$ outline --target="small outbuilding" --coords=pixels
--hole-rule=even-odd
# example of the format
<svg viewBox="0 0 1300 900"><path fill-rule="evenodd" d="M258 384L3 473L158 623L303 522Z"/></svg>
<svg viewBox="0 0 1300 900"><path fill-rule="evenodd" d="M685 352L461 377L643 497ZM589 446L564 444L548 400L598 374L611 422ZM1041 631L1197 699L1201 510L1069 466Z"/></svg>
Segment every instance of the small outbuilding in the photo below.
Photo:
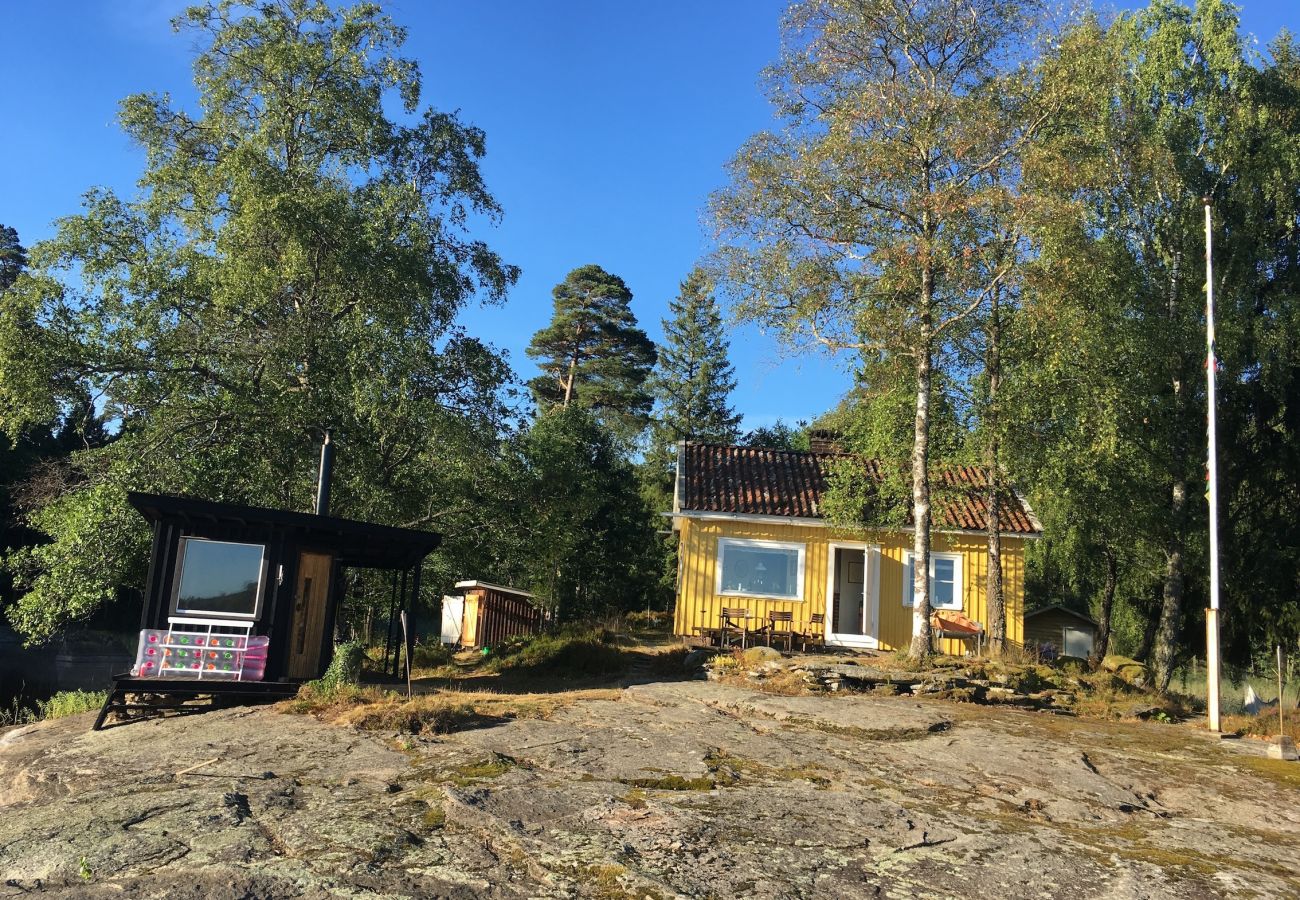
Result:
<svg viewBox="0 0 1300 900"><path fill-rule="evenodd" d="M421 562L441 543L438 534L341 518L171 496L130 493L127 501L153 525L153 538L136 663L131 672L118 675L94 728L101 728L108 715L138 708L127 700L128 695L163 695L180 699L207 696L291 696L302 682L322 676L331 661L336 617L343 597L345 570L357 568L387 571L391 585L386 667L396 678L403 649L409 658L410 641L396 624L419 594Z"/></svg>
<svg viewBox="0 0 1300 900"><path fill-rule="evenodd" d="M1051 645L1059 655L1088 659L1092 654L1096 643L1098 623L1087 615L1060 605L1056 605L1024 613L1024 645L1029 648Z"/></svg>
<svg viewBox="0 0 1300 900"><path fill-rule="evenodd" d="M464 592L458 596L444 596L442 614L442 643L466 648L493 647L512 637L534 634L542 631L544 616L532 593L518 589L475 580L457 581L456 587Z"/></svg>

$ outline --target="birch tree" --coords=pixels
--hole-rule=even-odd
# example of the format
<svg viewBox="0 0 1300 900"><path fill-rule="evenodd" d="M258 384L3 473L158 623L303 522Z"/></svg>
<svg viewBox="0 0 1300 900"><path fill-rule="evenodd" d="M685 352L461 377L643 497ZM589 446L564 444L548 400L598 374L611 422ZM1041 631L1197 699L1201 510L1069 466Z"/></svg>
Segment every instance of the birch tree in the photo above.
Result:
<svg viewBox="0 0 1300 900"><path fill-rule="evenodd" d="M1056 196L1077 203L1077 222L1109 258L1109 270L1128 273L1106 298L1094 298L1092 341L1107 333L1124 334L1132 364L1100 384L1123 382L1120 404L1140 403L1140 420L1124 431L1123 442L1142 451L1149 476L1142 489L1156 486L1164 495L1159 516L1144 516L1163 556L1151 660L1158 689L1166 689L1179 656L1189 590L1198 596L1203 591L1203 542L1191 538L1204 533L1204 511L1196 485L1204 479L1204 197L1234 204L1257 192L1253 185L1240 183L1237 172L1248 157L1258 111L1250 90L1257 76L1247 61L1234 10L1220 0L1203 0L1194 7L1158 0L1145 9L1121 16L1107 27L1087 22L1068 38L1072 48L1069 62L1047 76L1048 82L1069 83L1076 94L1076 112L1069 127L1045 143L1034 177ZM1083 302L1074 281L1054 288ZM1225 333L1231 334L1235 325L1225 316Z"/></svg>
<svg viewBox="0 0 1300 900"><path fill-rule="evenodd" d="M935 369L947 366L955 332L983 307L1017 262L1003 229L987 226L1015 202L1013 185L1003 176L1015 171L1015 157L1048 115L1028 87L1021 56L1036 41L1041 9L1034 0L806 0L793 6L784 20L782 56L768 76L780 127L751 137L730 165L730 184L715 196L711 209L721 238L718 261L740 317L770 327L797 348L860 354L867 358L906 358L913 387L914 413L910 454L915 600L910 656L920 659L930 653L930 415Z"/></svg>
<svg viewBox="0 0 1300 900"><path fill-rule="evenodd" d="M42 640L142 582L149 532L124 499L128 489L161 491L295 509L309 509L322 430L330 427L341 448L334 503L341 514L400 524L440 526L473 513L484 434L494 434L505 419L498 395L509 374L499 353L464 334L456 317L474 298L500 302L519 272L468 231L469 222L494 221L502 212L479 174L486 136L456 116L420 105L420 69L400 52L406 33L371 3L340 9L319 0L282 0L253 4L219 0L188 8L173 24L194 40L196 103L183 108L162 91L132 95L121 102L120 124L146 160L136 196L89 190L82 213L59 221L57 235L30 248L31 265L0 298L0 430L12 434L55 417L85 397L104 412L116 439L78 453L26 511L26 523L52 540L6 558L22 596L9 617L31 640ZM471 527L450 527L451 541L474 533Z"/></svg>

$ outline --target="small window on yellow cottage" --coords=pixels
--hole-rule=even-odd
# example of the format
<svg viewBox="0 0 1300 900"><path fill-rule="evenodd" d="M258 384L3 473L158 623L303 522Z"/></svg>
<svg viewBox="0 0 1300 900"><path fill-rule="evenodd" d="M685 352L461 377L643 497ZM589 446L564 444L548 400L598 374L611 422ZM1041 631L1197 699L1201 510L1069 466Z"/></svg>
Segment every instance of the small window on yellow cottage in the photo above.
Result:
<svg viewBox="0 0 1300 900"><path fill-rule="evenodd" d="M962 556L958 554L931 552L930 557L930 600L932 609L959 610L963 609L962 596ZM913 595L914 575L913 554L909 552L904 555L904 566L902 596L903 605L909 607L913 605Z"/></svg>
<svg viewBox="0 0 1300 900"><path fill-rule="evenodd" d="M791 600L802 600L805 550L804 544L722 538L718 544L718 594Z"/></svg>

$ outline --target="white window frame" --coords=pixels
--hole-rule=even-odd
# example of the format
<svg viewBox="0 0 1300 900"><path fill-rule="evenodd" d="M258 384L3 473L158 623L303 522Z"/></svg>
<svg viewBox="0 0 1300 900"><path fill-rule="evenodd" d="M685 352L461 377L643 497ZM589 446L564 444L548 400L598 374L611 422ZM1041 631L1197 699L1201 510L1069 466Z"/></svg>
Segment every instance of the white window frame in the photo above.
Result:
<svg viewBox="0 0 1300 900"><path fill-rule="evenodd" d="M779 600L789 602L803 602L805 597L805 578L806 544L799 542L790 542L734 538L718 538L715 591L718 596ZM723 575L725 564L725 554L728 547L734 547L775 550L797 550L797 585L795 596L723 589Z"/></svg>
<svg viewBox="0 0 1300 900"><path fill-rule="evenodd" d="M932 610L953 611L960 611L964 609L964 586L963 555L959 553L941 552L930 551L930 597ZM955 605L947 605L941 606L934 603L934 565L936 559L947 559L952 561L954 565L953 593ZM902 605L909 608L914 606L912 571L914 554L908 550L903 557Z"/></svg>

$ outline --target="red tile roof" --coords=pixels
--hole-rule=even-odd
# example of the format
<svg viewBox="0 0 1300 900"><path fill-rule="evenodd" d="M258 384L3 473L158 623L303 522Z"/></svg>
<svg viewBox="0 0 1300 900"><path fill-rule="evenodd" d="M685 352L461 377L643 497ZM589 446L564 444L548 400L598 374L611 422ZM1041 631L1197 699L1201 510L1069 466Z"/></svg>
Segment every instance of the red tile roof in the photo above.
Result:
<svg viewBox="0 0 1300 900"><path fill-rule="evenodd" d="M680 511L807 518L821 518L820 503L826 488L827 463L856 457L834 452L805 452L687 442L684 449ZM987 473L982 467L952 466L935 471L933 481L937 490L933 498L934 526L941 529L983 531L986 527ZM1010 489L999 507L1002 533L1034 535L1042 533L1028 505ZM884 477L878 460L860 460L874 481L882 481Z"/></svg>

